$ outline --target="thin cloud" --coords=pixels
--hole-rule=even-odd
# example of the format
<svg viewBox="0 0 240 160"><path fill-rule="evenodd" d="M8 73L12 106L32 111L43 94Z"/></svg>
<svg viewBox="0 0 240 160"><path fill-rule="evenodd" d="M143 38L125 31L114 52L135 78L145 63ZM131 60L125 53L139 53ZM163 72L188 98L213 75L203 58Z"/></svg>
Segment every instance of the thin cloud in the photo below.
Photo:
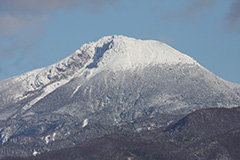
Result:
<svg viewBox="0 0 240 160"><path fill-rule="evenodd" d="M200 14L203 14L208 11L212 9L210 8L213 8L215 4L216 0L197 0L193 1L191 0L191 1L187 6L184 12L184 15L187 16L196 16Z"/></svg>
<svg viewBox="0 0 240 160"><path fill-rule="evenodd" d="M117 0L2 0L4 1L0 1L0 29L1 27L0 34L2 36L7 36L15 33L20 29L28 29L28 27L32 27L36 25L42 21L46 17L51 13L58 10L75 8L80 6L89 11L93 11L98 10L105 5L114 3Z"/></svg>
<svg viewBox="0 0 240 160"><path fill-rule="evenodd" d="M195 18L196 16L203 15L209 12L214 6L216 2L216 0L188 0L187 4L186 4L182 10L176 11L171 11L167 13L167 17L170 18L178 19L179 18Z"/></svg>
<svg viewBox="0 0 240 160"><path fill-rule="evenodd" d="M83 9L90 11L95 9L92 8L102 8L106 5L109 5L115 2L117 0L0 0L0 57L5 58L14 54L18 50L31 43L40 35L39 30L44 31L44 22L49 15L53 12L61 10L65 10L78 7L85 8ZM1 42L7 42L7 45Z"/></svg>
<svg viewBox="0 0 240 160"><path fill-rule="evenodd" d="M13 6L10 6L14 9L31 12L48 11L65 8L73 7L81 3L76 0L20 0L22 1L16 0L10 0L12 1L11 5Z"/></svg>
<svg viewBox="0 0 240 160"><path fill-rule="evenodd" d="M39 1L39 0L7 0L3 1L0 1L0 29L1 27L0 34L2 36L10 36L21 30L28 30L28 29L37 25L46 18L48 14L52 11L58 10L64 8L68 8L73 5L76 4L71 1L70 0L69 3L65 3L69 1L58 0L60 1L57 4L56 0L48 0L50 1L43 0Z"/></svg>
<svg viewBox="0 0 240 160"><path fill-rule="evenodd" d="M73 8L75 7L87 5L91 5L101 7L105 5L106 4L111 4L115 2L117 0L6 0L4 1L0 1L0 5L3 7L0 7L0 11L3 10L14 10L18 12L18 11L35 12L49 11L61 9Z"/></svg>
<svg viewBox="0 0 240 160"><path fill-rule="evenodd" d="M32 27L38 24L39 24L40 21L43 20L44 16L40 15L36 16L32 15L20 15L22 14L17 15L13 14L7 14L0 15L0 26L1 30L0 31L0 35L4 36L8 36L14 34L20 29L29 29L29 27Z"/></svg>
<svg viewBox="0 0 240 160"><path fill-rule="evenodd" d="M229 13L227 14L225 20L225 24L224 26L227 30L232 31L240 31L240 0L235 0L231 3L233 4L231 5Z"/></svg>
<svg viewBox="0 0 240 160"><path fill-rule="evenodd" d="M189 19L195 18L199 16L205 16L209 14L213 9L217 3L217 1L215 0L188 0L185 6L181 9L180 10L168 11L164 17L168 20L187 19L191 18ZM233 31L240 32L240 0L230 0L231 5L230 5L228 14L227 12L225 18L225 20L224 18L221 26L228 31Z"/></svg>

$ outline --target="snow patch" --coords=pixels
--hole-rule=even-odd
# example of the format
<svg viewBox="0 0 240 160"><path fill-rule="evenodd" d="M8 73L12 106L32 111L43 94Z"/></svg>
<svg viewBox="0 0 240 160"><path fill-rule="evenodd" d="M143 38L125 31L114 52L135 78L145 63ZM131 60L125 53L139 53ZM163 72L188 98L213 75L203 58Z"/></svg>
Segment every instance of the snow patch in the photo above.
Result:
<svg viewBox="0 0 240 160"><path fill-rule="evenodd" d="M71 132L70 131L66 131L68 132L63 135L66 136L67 136L71 134Z"/></svg>
<svg viewBox="0 0 240 160"><path fill-rule="evenodd" d="M174 120L169 120L171 121L167 122L167 126L171 124L173 121Z"/></svg>
<svg viewBox="0 0 240 160"><path fill-rule="evenodd" d="M55 140L56 133L54 132L52 137L52 141L56 141Z"/></svg>
<svg viewBox="0 0 240 160"><path fill-rule="evenodd" d="M45 141L47 145L48 144L50 140L50 137L52 136L49 135L45 137Z"/></svg>
<svg viewBox="0 0 240 160"><path fill-rule="evenodd" d="M37 152L34 148L33 154L32 152L33 156L37 156L35 155L40 154L40 152Z"/></svg>
<svg viewBox="0 0 240 160"><path fill-rule="evenodd" d="M143 128L137 128L136 131L139 132L143 130Z"/></svg>
<svg viewBox="0 0 240 160"><path fill-rule="evenodd" d="M45 139L45 143L47 144L51 141L55 141L55 136L58 135L54 132L52 135L51 137L51 135L47 135L44 139Z"/></svg>
<svg viewBox="0 0 240 160"><path fill-rule="evenodd" d="M82 128L83 128L87 126L88 124L88 119L86 119L83 121Z"/></svg>
<svg viewBox="0 0 240 160"><path fill-rule="evenodd" d="M114 120L115 124L118 124L119 123L117 119L115 117Z"/></svg>
<svg viewBox="0 0 240 160"><path fill-rule="evenodd" d="M80 84L77 88L76 86L76 88L70 97L71 99L79 89L81 86Z"/></svg>
<svg viewBox="0 0 240 160"><path fill-rule="evenodd" d="M2 128L1 131L1 138L2 144L6 143L14 132L14 130L9 127L8 127L2 131Z"/></svg>

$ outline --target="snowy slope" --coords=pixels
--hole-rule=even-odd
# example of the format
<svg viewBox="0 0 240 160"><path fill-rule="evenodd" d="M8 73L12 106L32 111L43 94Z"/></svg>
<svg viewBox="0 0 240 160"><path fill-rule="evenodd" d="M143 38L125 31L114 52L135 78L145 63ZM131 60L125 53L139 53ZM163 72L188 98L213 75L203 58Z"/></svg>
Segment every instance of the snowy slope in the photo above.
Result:
<svg viewBox="0 0 240 160"><path fill-rule="evenodd" d="M174 65L187 64L193 66L197 66L201 67L195 60L188 56L181 53L167 45L161 42L150 40L139 40L122 36L108 36L102 38L98 41L83 45L80 49L76 50L73 54L59 62L50 66L43 68L31 71L22 75L5 80L0 83L0 93L2 105L0 111L9 105L31 97L38 91L39 95L28 102L24 106L20 106L22 111L28 110L33 105L46 96L58 88L64 85L75 77L83 75L88 79L103 71L111 71L113 72L129 70L135 71L134 70L161 64L164 65ZM0 119L5 119L12 114L5 115Z"/></svg>
<svg viewBox="0 0 240 160"><path fill-rule="evenodd" d="M84 74L89 78L104 70L121 71L130 69L133 70L137 68L143 68L149 65L162 64L175 64L182 63L199 65L193 59L179 52L163 43L156 41L144 41L122 36L110 36L102 38L96 42L89 43L84 45L70 56L59 62L50 66L28 72L22 75L5 80L0 83L1 96L0 100L5 106L10 103L17 102L31 96L32 91L41 90L42 94L21 108L25 110L29 109L35 103L59 87L65 84L74 77Z"/></svg>

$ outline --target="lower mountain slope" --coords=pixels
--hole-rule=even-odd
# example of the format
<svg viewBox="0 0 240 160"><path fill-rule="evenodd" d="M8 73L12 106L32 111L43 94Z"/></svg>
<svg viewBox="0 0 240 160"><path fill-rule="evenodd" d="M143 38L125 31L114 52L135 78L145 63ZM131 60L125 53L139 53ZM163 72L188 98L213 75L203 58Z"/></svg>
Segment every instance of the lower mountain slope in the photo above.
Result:
<svg viewBox="0 0 240 160"><path fill-rule="evenodd" d="M153 160L183 160L187 159L192 160L198 159L205 160L218 160L222 159L229 160L238 160L240 156L239 150L240 146L240 107L232 109L216 108L199 110L188 115L177 122L169 125L170 126L145 131L135 132L123 132L125 131L118 132L95 139L85 143L79 144L74 147L62 149L57 151L53 151L27 158L13 158L8 157L2 160L8 159L9 160L62 160L60 159L69 160L106 159L123 159L142 160L146 159Z"/></svg>

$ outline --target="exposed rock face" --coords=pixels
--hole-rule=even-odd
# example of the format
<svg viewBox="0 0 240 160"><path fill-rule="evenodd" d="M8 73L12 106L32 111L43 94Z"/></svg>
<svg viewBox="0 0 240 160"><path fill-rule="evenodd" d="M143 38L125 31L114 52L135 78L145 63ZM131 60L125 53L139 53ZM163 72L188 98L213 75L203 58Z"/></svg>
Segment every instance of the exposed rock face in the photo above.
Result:
<svg viewBox="0 0 240 160"><path fill-rule="evenodd" d="M179 52L163 43L155 41L144 41L122 36L112 36L110 37L105 37L95 42L84 45L74 53L65 59L48 67L32 71L22 75L0 82L0 141L1 145L0 156L30 156L39 153L73 146L79 143L86 142L90 140L114 133L119 130L124 131L138 132L143 130L160 128L162 126L167 126L170 122L178 120L187 114L198 109L212 107L237 107L240 103L240 85L234 84L221 79L217 77L197 63L195 60Z"/></svg>

